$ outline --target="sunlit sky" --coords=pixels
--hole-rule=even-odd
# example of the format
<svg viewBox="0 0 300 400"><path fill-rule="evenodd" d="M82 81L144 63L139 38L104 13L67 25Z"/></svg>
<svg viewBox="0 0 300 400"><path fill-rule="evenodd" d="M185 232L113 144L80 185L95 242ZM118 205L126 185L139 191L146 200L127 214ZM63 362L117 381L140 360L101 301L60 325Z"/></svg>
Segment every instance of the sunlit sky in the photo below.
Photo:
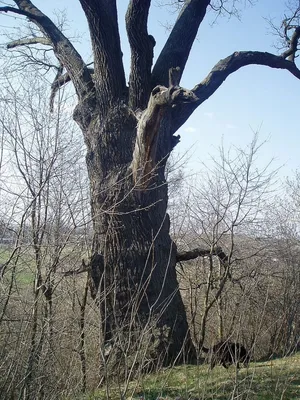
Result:
<svg viewBox="0 0 300 400"><path fill-rule="evenodd" d="M259 138L267 141L263 148L259 162L264 163L274 158L274 168L282 165L281 176L291 175L300 166L299 147L300 81L288 72L260 66L247 66L231 75L223 84L215 94L197 109L188 121L178 132L181 136L181 141L177 148L182 153L189 149L191 155L188 167L195 172L203 162L208 163L210 155L215 155L222 139L226 147L233 145L244 148L251 140L255 131L260 130ZM182 80L181 85L187 88L192 88L204 78L219 60L238 50L258 50L276 53L274 46L276 40L267 21L269 19L279 24L286 9L284 0L259 0L255 6L242 8L241 19L221 17L212 25L215 16L211 12L201 26ZM80 36L75 45L86 61L91 61L91 54L88 31L85 18L78 0L54 0L47 2L43 0L32 1L53 19L56 11L65 10L69 24L67 34ZM177 18L170 8L158 6L158 2L153 0L149 20L149 33L156 38L155 57L157 57L169 33L165 27ZM124 64L128 74L130 55L124 27L124 16L128 2L127 0L119 0L118 5ZM1 25L7 22L5 15L1 17ZM19 24L20 20L16 19L14 24ZM14 19L8 18L11 25ZM241 6L246 2L241 0Z"/></svg>

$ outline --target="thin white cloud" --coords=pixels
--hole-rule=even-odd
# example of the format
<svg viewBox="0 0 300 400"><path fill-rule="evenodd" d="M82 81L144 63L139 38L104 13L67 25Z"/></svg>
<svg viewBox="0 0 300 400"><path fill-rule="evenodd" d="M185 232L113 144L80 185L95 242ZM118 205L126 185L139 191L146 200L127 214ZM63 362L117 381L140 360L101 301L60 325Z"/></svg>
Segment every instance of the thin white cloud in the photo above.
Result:
<svg viewBox="0 0 300 400"><path fill-rule="evenodd" d="M190 133L196 132L196 128L195 128L191 126L187 127L184 129L185 132Z"/></svg>
<svg viewBox="0 0 300 400"><path fill-rule="evenodd" d="M209 119L213 119L214 115L214 113L212 112L204 112L204 116L208 117Z"/></svg>

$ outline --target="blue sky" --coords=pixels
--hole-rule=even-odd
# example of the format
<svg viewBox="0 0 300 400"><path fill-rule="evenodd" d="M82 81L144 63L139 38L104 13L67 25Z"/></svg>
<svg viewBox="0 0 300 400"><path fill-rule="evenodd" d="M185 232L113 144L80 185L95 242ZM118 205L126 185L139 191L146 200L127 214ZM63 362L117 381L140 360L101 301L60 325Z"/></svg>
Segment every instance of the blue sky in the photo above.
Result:
<svg viewBox="0 0 300 400"><path fill-rule="evenodd" d="M181 141L177 148L181 152L191 149L192 156L188 166L195 171L200 167L200 162L208 162L210 154L215 155L222 139L226 146L234 145L244 147L251 141L254 131L260 130L260 140L267 140L259 162L264 163L275 157L274 167L282 165L281 176L289 175L300 167L299 146L300 81L287 72L258 66L248 66L231 75L213 96L197 109L187 123L180 129ZM281 0L259 0L255 6L243 8L241 19L221 17L212 27L212 13L201 26L181 83L183 87L191 88L205 77L213 66L221 59L238 50L255 50L277 52L273 45L276 39L270 32L270 28L265 18L270 18L275 22L279 22L285 10L285 2ZM33 2L52 18L54 10L65 10L68 17L70 35L76 32L82 37L76 46L86 60L90 58L89 36L84 15L77 0L53 0L49 2L37 0ZM177 14L170 13L170 9L158 7L154 0L149 19L149 31L156 39L155 55L157 56L167 37L168 33L164 25L173 21ZM124 16L128 0L119 0L118 4L124 61L128 73L130 55L124 28Z"/></svg>

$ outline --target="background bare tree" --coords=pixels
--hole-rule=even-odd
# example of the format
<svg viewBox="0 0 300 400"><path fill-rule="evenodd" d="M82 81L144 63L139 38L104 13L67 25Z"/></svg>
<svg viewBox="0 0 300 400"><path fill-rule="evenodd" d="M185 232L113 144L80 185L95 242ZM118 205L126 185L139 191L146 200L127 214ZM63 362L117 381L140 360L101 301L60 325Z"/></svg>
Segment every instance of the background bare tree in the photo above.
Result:
<svg viewBox="0 0 300 400"><path fill-rule="evenodd" d="M7 102L1 105L0 122L3 134L2 199L7 205L2 219L4 228L1 240L1 257L2 265L0 289L0 320L2 337L1 348L1 393L8 397L19 395L25 398L55 398L58 386L63 385L64 389L71 390L66 382L71 381L75 388L82 378L82 389L86 387L84 327L87 283L86 278L62 286L64 271L79 269L81 265L81 258L88 255L90 239L87 233L90 217L84 206L89 196L87 187L82 142L77 130L71 123L65 102L59 100L55 113L50 115L48 104L49 92L41 76L39 80L24 82L15 92L12 87L5 93ZM74 349L77 353L77 363L81 363L81 369L71 368ZM65 318L74 319L64 330ZM70 338L64 339L69 329L75 330ZM59 354L64 347L65 358Z"/></svg>
<svg viewBox="0 0 300 400"><path fill-rule="evenodd" d="M212 167L203 166L203 173L184 191L188 193L183 212L175 214L181 215L177 222L178 232L174 232L179 248L178 259L183 267L181 285L189 311L194 340L200 350L207 337L209 345L214 341L242 335L240 316L245 310L241 310L250 295L249 286L253 290L253 279L262 266L262 260L266 260L266 243L255 240L264 229L266 224L264 216L271 203L277 171L271 169L269 163L261 167L257 166L257 159L262 146L256 134L248 147L244 149L232 148L228 151L222 146L218 157L213 159ZM200 256L198 260L185 263L186 260L195 259ZM248 322L242 321L247 328ZM246 337L249 342L248 333Z"/></svg>

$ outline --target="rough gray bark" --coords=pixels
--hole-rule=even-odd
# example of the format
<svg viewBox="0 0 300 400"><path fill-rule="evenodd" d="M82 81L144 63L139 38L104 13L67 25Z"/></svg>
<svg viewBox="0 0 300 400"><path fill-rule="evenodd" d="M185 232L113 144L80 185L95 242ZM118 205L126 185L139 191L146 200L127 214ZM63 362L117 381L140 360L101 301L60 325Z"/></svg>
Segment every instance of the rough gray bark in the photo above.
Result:
<svg viewBox="0 0 300 400"><path fill-rule="evenodd" d="M115 341L114 332L129 325L135 329L140 329L136 324L151 324L151 319L156 320L155 326L164 337L157 349L159 354L166 354L166 364L194 351L189 336L185 312L178 288L175 269L176 259L176 247L169 235L169 218L167 214L167 184L165 180L165 166L168 156L174 145L174 137L170 134L169 117L171 106L183 101L193 101L194 97L190 92L180 88L171 86L170 88L158 87L153 90L147 108L138 119L130 109L122 104L114 107L107 118L105 125L100 126L100 120L94 120L92 126L95 130L86 132L87 136L93 138L97 135L97 140L91 141L87 159L87 163L91 186L92 211L94 224L94 244L93 253L97 254L92 263L92 283L94 296L98 293L104 321L105 341Z"/></svg>
<svg viewBox="0 0 300 400"><path fill-rule="evenodd" d="M97 297L101 308L104 338L106 342L113 341L122 331L128 338L128 331L147 327L150 320L154 321L154 335L158 344L151 358L166 363L183 360L183 354L192 358L195 354L190 337L184 308L179 291L175 268L176 262L188 259L188 255L177 255L176 247L169 235L169 218L167 212L168 192L165 177L165 166L170 153L179 140L174 134L198 106L211 96L231 73L246 65L257 64L287 70L300 79L300 72L294 62L299 36L298 27L288 50L281 56L259 52L236 52L218 63L204 80L192 90L180 88L179 83L199 27L205 16L210 0L186 0L167 42L151 72L155 39L147 34L147 21L151 0L130 0L126 17L126 27L131 50L131 66L129 86L126 85L117 19L116 0L79 0L88 22L94 55L94 65L91 71L71 43L59 30L52 21L28 0L14 0L16 7L0 7L0 11L16 13L24 16L40 28L43 37L31 39L48 46L50 42L59 63L58 74L53 86L53 97L60 86L71 80L76 90L79 102L73 114L83 133L87 149L86 159L91 189L91 204L94 230L93 253L89 266L92 295ZM27 42L11 42L10 47L30 43L30 37ZM204 255L197 251L189 256Z"/></svg>

